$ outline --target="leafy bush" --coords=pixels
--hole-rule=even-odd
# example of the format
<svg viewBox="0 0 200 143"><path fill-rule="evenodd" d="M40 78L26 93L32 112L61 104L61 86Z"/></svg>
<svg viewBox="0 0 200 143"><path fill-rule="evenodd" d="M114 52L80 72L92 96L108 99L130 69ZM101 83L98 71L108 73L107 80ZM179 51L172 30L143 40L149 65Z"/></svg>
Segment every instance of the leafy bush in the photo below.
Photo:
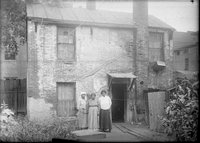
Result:
<svg viewBox="0 0 200 143"><path fill-rule="evenodd" d="M74 120L67 120L64 118L53 117L52 120L44 121L30 121L25 117L15 117L13 112L4 105L3 109L1 113L1 123L0 141L6 141L29 142L42 142L51 141L53 137L54 138L70 139L69 140L76 138L75 137L71 132L71 131L76 129L75 122Z"/></svg>
<svg viewBox="0 0 200 143"><path fill-rule="evenodd" d="M1 106L0 121L0 140L7 141L8 141L8 140L9 137L13 137L14 135L15 125L16 127L17 123L14 119L14 112L12 110L8 109L8 105L3 101L2 105ZM12 140L15 141L17 140Z"/></svg>
<svg viewBox="0 0 200 143"><path fill-rule="evenodd" d="M166 107L166 114L162 119L162 123L165 128L165 131L170 135L174 134L175 135L177 140L180 141L195 141L197 140L198 120L198 113L199 109L198 104L198 88L199 84L198 81L183 79L178 79L176 85L170 94L170 98L168 103Z"/></svg>

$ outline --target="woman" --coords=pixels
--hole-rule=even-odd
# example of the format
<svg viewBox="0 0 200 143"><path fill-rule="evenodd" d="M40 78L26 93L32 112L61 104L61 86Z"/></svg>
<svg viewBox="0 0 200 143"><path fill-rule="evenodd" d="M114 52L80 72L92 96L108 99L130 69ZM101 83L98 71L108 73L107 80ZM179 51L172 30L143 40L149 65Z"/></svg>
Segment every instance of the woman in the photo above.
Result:
<svg viewBox="0 0 200 143"><path fill-rule="evenodd" d="M110 97L107 95L106 90L102 90L101 93L102 96L99 98L100 110L99 125L100 131L104 131L103 132L107 131L111 132L111 123L110 112L110 108L112 103Z"/></svg>
<svg viewBox="0 0 200 143"><path fill-rule="evenodd" d="M98 106L98 100L96 99L96 95L97 94L93 93L92 92L91 97L88 102L88 111L89 109L88 116L88 128L91 129L95 130L98 129L98 111L99 113L98 109L99 111Z"/></svg>
<svg viewBox="0 0 200 143"><path fill-rule="evenodd" d="M86 129L87 127L87 108L86 93L85 92L81 92L81 96L80 100L78 104L78 111L79 109L78 114L78 118L79 128L82 129Z"/></svg>

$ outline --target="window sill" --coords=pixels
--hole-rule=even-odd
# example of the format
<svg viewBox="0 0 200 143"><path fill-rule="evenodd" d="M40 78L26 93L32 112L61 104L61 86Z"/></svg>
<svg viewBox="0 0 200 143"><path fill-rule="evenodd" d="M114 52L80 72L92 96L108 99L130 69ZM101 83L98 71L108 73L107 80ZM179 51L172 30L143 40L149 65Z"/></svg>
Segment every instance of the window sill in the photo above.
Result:
<svg viewBox="0 0 200 143"><path fill-rule="evenodd" d="M9 59L5 59L3 60L9 62L16 61L16 59L12 60L11 59L7 60Z"/></svg>
<svg viewBox="0 0 200 143"><path fill-rule="evenodd" d="M59 59L56 61L59 62L66 64L73 64L77 62L74 60L72 61Z"/></svg>

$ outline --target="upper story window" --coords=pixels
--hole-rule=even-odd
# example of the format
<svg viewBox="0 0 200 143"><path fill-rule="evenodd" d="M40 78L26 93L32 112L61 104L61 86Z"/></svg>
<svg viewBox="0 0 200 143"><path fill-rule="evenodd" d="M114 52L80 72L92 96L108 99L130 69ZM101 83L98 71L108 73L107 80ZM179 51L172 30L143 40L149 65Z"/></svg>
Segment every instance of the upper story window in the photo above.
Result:
<svg viewBox="0 0 200 143"><path fill-rule="evenodd" d="M162 33L154 32L150 32L149 35L149 55L150 61L164 61L165 57L164 59L164 49L163 40L164 34Z"/></svg>
<svg viewBox="0 0 200 143"><path fill-rule="evenodd" d="M5 60L16 60L16 54L14 50L8 48L8 49L5 50Z"/></svg>
<svg viewBox="0 0 200 143"><path fill-rule="evenodd" d="M57 36L58 34L57 38L58 36L57 43L57 58L60 60L70 61L74 61L75 59L75 29L73 28L58 27L58 31Z"/></svg>

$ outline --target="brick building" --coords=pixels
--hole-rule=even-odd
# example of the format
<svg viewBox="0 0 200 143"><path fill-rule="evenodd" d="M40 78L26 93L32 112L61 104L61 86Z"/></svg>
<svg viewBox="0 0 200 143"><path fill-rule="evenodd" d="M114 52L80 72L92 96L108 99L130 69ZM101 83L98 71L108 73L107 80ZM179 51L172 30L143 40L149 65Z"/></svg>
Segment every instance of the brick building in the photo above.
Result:
<svg viewBox="0 0 200 143"><path fill-rule="evenodd" d="M144 93L150 89L157 89L164 90L172 84L172 50L173 46L172 41L173 28L155 17L144 13L144 21L138 20L138 15L141 16L142 12L136 13L134 17L132 13L115 12L95 10L95 6L89 5L89 9L79 8L68 8L35 3L27 5L28 26L28 65L27 74L28 115L30 119L45 119L54 115L64 117L75 117L75 108L80 96L80 92L84 91L89 93L94 92L98 93L103 88L108 89L113 102L112 107L112 117L113 121L118 121L131 122L134 117L131 107L136 99L134 94L137 94L137 104L138 114L145 114L147 109ZM143 12L148 10L135 7L136 10L141 9ZM135 47L138 47L136 52Z"/></svg>
<svg viewBox="0 0 200 143"><path fill-rule="evenodd" d="M199 56L198 37L198 32L193 32L187 31L189 32L174 32L174 56L174 60L175 76L185 76L189 78L190 78L194 75L198 74L199 68Z"/></svg>

